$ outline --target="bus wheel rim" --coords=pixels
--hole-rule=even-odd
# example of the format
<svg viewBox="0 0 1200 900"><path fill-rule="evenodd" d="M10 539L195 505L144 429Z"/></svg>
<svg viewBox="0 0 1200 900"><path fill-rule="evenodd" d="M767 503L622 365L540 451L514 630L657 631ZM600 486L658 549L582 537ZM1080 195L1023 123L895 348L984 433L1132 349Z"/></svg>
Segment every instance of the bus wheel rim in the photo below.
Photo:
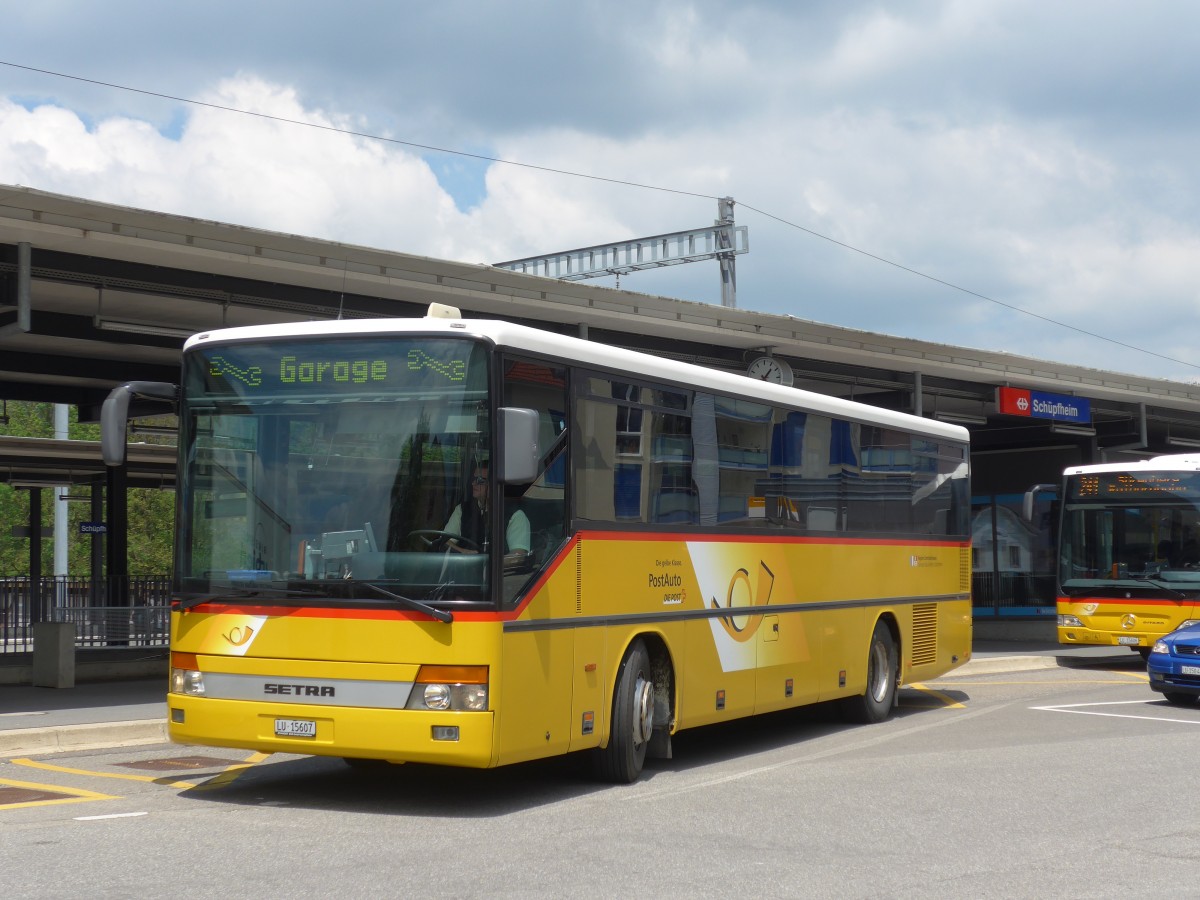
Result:
<svg viewBox="0 0 1200 900"><path fill-rule="evenodd" d="M648 741L653 731L653 686L639 674L635 684L633 695L634 705L633 715L634 731L633 737L635 745L640 745Z"/></svg>
<svg viewBox="0 0 1200 900"><path fill-rule="evenodd" d="M886 698L890 684L890 674L888 670L888 653L882 641L876 641L872 646L871 652L870 669L868 674L870 695L877 702L881 702Z"/></svg>

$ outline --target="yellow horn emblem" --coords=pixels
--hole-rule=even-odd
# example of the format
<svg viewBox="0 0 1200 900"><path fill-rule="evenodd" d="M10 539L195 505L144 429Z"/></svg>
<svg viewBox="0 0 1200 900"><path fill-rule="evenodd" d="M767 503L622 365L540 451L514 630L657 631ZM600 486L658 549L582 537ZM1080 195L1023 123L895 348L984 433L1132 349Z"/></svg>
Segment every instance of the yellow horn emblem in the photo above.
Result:
<svg viewBox="0 0 1200 900"><path fill-rule="evenodd" d="M727 592L726 605L722 606L715 597L711 599L711 608L733 610L768 605L773 587L774 576L770 569L760 561L760 568L757 590L752 589L748 571L744 568L738 568L731 577ZM719 620L731 638L740 642L746 642L755 634L762 623L764 616L760 614L743 614L722 616ZM735 607L735 594L739 585L745 585L741 592L745 595L745 603Z"/></svg>
<svg viewBox="0 0 1200 900"><path fill-rule="evenodd" d="M223 635L230 644L236 647L241 646L249 642L254 633L254 629L249 626L234 626L227 634Z"/></svg>

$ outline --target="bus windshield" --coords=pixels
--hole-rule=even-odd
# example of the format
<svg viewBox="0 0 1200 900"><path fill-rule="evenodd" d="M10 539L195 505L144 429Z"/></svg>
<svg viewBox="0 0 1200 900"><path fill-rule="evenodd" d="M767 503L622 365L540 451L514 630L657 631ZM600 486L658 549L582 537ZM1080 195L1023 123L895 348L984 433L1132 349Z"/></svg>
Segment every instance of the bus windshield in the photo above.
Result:
<svg viewBox="0 0 1200 900"><path fill-rule="evenodd" d="M1060 580L1065 594L1092 593L1103 587L1127 589L1134 586L1190 596L1200 589L1200 472L1159 470L1073 474L1067 478L1061 537Z"/></svg>
<svg viewBox="0 0 1200 900"><path fill-rule="evenodd" d="M490 444L487 349L474 340L393 336L241 342L206 347L185 357L176 564L177 589L183 602L211 597L278 603L290 596L379 603L397 594L423 603L487 601L490 546L453 517L457 505L470 497L472 480L487 479Z"/></svg>

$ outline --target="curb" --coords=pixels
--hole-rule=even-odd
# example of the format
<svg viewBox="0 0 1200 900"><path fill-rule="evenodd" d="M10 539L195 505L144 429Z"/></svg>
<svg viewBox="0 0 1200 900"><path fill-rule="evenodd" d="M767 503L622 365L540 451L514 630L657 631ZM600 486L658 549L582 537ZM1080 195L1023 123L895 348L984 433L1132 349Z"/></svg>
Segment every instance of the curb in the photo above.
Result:
<svg viewBox="0 0 1200 900"><path fill-rule="evenodd" d="M60 726L59 727L0 730L0 757L5 757L109 748L119 746L169 742L166 720L160 719Z"/></svg>
<svg viewBox="0 0 1200 900"><path fill-rule="evenodd" d="M1008 672L1028 671L1059 667L1059 660L1053 656L1010 656L1006 657L997 657L975 658L954 670L939 677L940 679L961 677L967 675L994 674Z"/></svg>
<svg viewBox="0 0 1200 900"><path fill-rule="evenodd" d="M973 658L963 665L939 677L939 679L961 677L965 675L978 675L1060 668L1082 669L1092 667L1114 666L1125 667L1138 662L1137 658L1118 654L1083 656L1068 654L1017 655L1005 656L986 656Z"/></svg>

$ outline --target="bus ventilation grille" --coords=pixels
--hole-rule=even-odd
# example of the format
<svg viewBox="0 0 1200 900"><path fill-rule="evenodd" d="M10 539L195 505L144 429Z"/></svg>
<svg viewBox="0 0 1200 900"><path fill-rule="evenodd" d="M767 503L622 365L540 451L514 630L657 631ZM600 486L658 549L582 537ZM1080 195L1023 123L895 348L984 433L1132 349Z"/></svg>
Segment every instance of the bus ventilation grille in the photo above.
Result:
<svg viewBox="0 0 1200 900"><path fill-rule="evenodd" d="M971 557L972 551L969 547L960 549L960 574L959 591L965 593L970 593L972 581Z"/></svg>
<svg viewBox="0 0 1200 900"><path fill-rule="evenodd" d="M932 603L913 605L912 665L922 665L936 662L937 646L937 604Z"/></svg>

